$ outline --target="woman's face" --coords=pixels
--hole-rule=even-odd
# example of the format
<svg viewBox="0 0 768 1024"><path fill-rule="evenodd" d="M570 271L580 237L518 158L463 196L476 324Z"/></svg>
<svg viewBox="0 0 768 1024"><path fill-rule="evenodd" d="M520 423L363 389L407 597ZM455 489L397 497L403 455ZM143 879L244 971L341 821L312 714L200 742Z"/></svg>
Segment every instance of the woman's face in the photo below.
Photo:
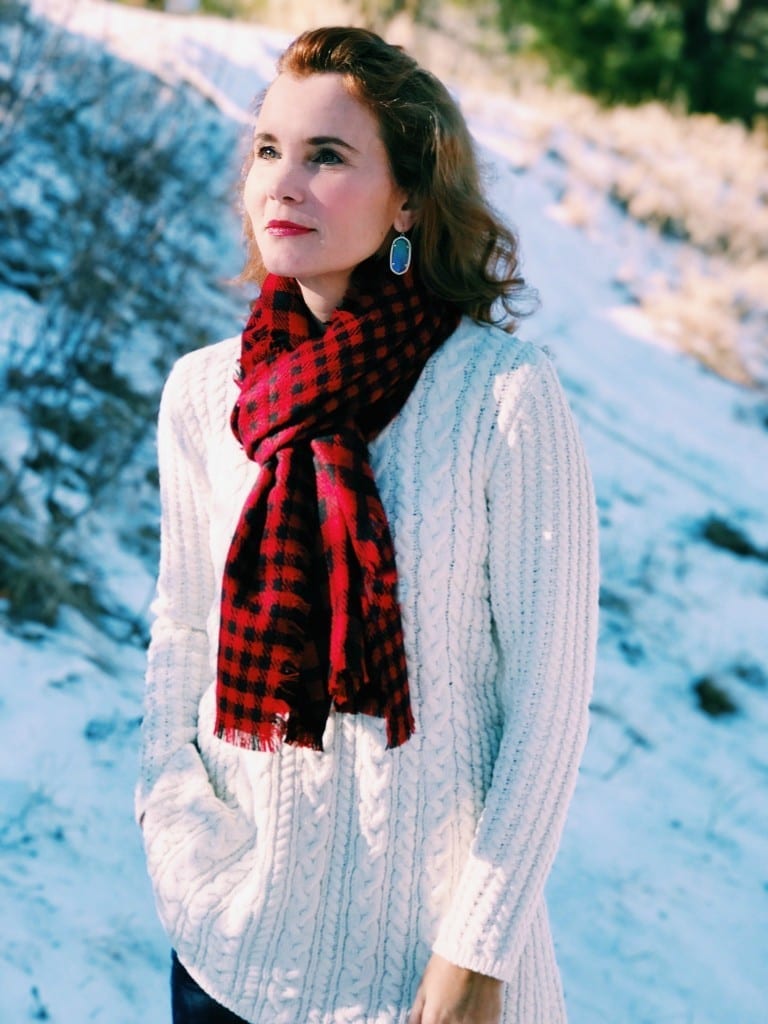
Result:
<svg viewBox="0 0 768 1024"><path fill-rule="evenodd" d="M373 114L347 92L342 76L333 72L299 77L282 73L268 89L256 123L252 164L245 183L244 203L264 265L269 272L297 279L310 310L321 320L327 319L343 298L353 269L381 248L392 228L402 232L412 226L412 214L404 208L408 197L393 181L386 150Z"/></svg>

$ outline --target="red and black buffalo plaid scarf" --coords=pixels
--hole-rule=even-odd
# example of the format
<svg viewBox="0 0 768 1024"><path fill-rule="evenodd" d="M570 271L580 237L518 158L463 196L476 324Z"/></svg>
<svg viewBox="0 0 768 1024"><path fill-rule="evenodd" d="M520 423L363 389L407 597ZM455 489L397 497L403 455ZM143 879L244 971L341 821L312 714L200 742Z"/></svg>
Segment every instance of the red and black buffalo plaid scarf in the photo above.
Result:
<svg viewBox="0 0 768 1024"><path fill-rule="evenodd" d="M319 338L295 281L268 276L242 337L240 395L232 415L232 429L249 457L260 464L258 479L243 508L229 551L223 578L218 668L216 735L236 745L274 752L283 741L320 750L329 708L385 718L388 748L403 744L413 732L392 539L368 458L367 444L403 406L427 360L459 323L457 309L420 289L411 273L353 292Z"/></svg>

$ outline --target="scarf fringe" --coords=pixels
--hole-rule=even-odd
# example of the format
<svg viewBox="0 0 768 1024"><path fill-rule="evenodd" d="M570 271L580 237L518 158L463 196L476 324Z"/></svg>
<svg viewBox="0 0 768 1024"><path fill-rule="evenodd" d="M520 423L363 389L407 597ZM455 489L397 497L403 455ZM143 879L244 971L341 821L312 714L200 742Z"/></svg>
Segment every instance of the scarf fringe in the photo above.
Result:
<svg viewBox="0 0 768 1024"><path fill-rule="evenodd" d="M215 729L215 734L218 739L241 749L272 754L277 753L286 744L322 752L324 748L322 742L304 731L290 740L286 738L288 725L287 720L274 724L259 723L254 732L219 724ZM404 721L400 723L401 729L398 733L390 716L385 717L386 738L386 749L394 749L408 740L416 731L414 720L409 708ZM369 717L382 718L376 712L360 710L360 713Z"/></svg>
<svg viewBox="0 0 768 1024"><path fill-rule="evenodd" d="M274 724L266 723L256 723L253 733L242 728L230 727L219 724L214 731L217 738L229 744L239 748L256 752L277 753L282 747L285 742L287 722L283 721ZM299 743L297 745L310 747L322 751L322 747L313 742Z"/></svg>

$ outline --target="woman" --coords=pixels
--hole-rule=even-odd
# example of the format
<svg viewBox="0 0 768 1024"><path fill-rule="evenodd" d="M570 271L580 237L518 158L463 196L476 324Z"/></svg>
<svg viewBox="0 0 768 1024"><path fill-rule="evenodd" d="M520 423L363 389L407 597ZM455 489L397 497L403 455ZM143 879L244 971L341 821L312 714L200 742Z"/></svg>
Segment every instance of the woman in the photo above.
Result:
<svg viewBox="0 0 768 1024"><path fill-rule="evenodd" d="M250 250L247 274L263 286L243 335L180 359L166 384L159 422L163 548L149 663L138 810L160 917L175 948L172 983L175 1022L246 1021L262 1024L432 1024L439 1022L555 1024L566 1019L543 896L584 744L594 655L597 579L593 496L581 446L553 370L541 352L511 337L513 302L521 289L513 236L497 221L480 192L472 145L461 115L445 88L404 53L361 29L337 28L304 33L287 49L260 106L243 196Z"/></svg>

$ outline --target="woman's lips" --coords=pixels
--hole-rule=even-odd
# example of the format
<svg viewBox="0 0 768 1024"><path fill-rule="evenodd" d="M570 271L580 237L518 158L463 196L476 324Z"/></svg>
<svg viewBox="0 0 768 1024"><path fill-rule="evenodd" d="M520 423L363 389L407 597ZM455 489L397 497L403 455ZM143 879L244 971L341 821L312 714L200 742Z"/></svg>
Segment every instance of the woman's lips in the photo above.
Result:
<svg viewBox="0 0 768 1024"><path fill-rule="evenodd" d="M267 232L276 237L293 236L310 233L313 229L303 225L288 221L274 220L267 223Z"/></svg>

